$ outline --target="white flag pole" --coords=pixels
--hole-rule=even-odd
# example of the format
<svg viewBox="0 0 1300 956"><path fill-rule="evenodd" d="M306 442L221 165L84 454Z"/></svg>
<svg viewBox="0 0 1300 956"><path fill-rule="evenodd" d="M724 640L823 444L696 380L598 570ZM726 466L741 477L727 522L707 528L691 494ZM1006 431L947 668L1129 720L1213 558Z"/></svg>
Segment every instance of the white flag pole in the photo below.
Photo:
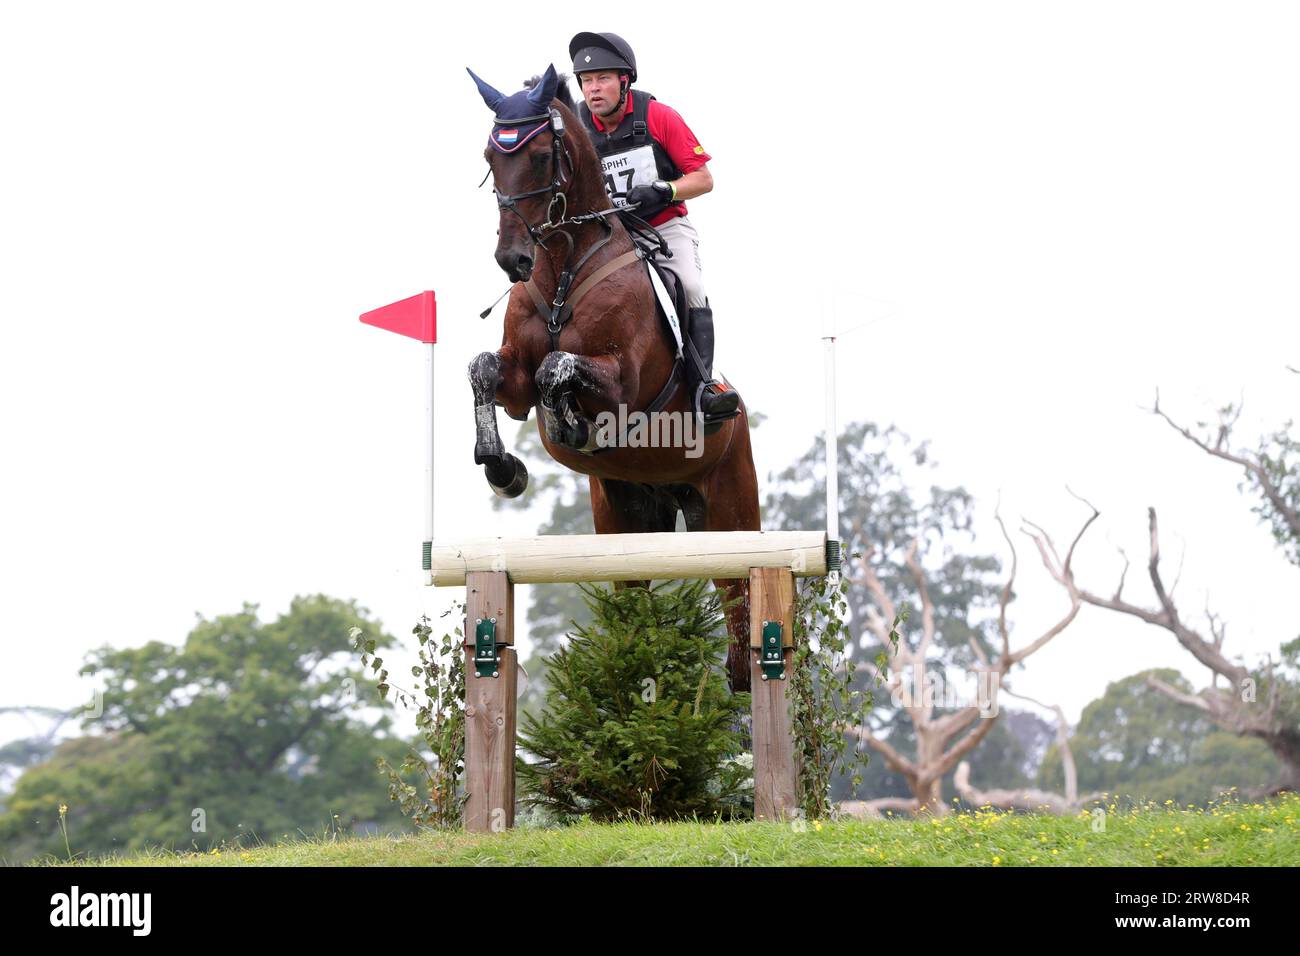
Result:
<svg viewBox="0 0 1300 956"><path fill-rule="evenodd" d="M425 345L425 386L424 390L425 412L425 426L423 430L425 442L424 466L425 472L424 492L425 504L423 554L422 566L426 575L425 586L433 586L433 574L431 566L432 543L435 535L434 526L434 460L435 450L434 429L435 425L434 404L434 392L435 344L431 342Z"/></svg>
<svg viewBox="0 0 1300 956"><path fill-rule="evenodd" d="M823 340L824 344L825 417L826 481L826 527L828 542L828 572L833 587L838 585L841 561L839 533L838 490L838 438L836 414L835 310L833 300L825 315Z"/></svg>
<svg viewBox="0 0 1300 956"><path fill-rule="evenodd" d="M426 586L433 586L433 573L431 565L434 534L434 365L436 334L436 297L433 291L426 291L365 313L360 318L361 322L420 341L425 347L425 371L424 380L425 422L423 426L424 476L423 496L425 505L422 564Z"/></svg>

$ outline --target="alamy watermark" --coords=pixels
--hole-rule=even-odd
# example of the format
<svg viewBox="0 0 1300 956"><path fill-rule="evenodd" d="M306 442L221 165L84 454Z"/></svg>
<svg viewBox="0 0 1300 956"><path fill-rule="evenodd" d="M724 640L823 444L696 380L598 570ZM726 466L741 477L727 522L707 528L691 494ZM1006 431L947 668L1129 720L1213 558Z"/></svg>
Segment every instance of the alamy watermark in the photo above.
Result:
<svg viewBox="0 0 1300 956"><path fill-rule="evenodd" d="M975 696L973 700L935 670L924 670L920 662L916 662L902 673L900 682L895 686L891 694L891 700L895 707L937 706L947 709L960 709L973 706L979 709L980 718L992 718L998 716L999 708L997 694L1000 687L1000 672L993 669L975 671Z"/></svg>
<svg viewBox="0 0 1300 956"><path fill-rule="evenodd" d="M596 445L601 448L684 448L686 458L698 458L703 454L704 436L703 418L693 412L656 412L628 411L626 404L619 404L617 414L604 410L596 416Z"/></svg>
<svg viewBox="0 0 1300 956"><path fill-rule="evenodd" d="M51 898L50 925L56 927L126 927L131 929L134 936L149 936L151 929L151 894L147 892L118 893L100 892L81 892L78 885L72 885L68 893L56 893Z"/></svg>

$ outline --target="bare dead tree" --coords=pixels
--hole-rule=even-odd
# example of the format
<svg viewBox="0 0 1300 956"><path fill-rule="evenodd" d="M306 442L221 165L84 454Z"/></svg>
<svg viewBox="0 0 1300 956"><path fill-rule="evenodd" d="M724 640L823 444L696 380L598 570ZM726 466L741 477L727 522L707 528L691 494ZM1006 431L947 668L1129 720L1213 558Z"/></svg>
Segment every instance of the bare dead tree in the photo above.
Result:
<svg viewBox="0 0 1300 956"><path fill-rule="evenodd" d="M919 540L913 540L904 559L917 585L921 603L920 631L911 637L901 636L895 646L888 637L898 611L870 563L874 547L867 537L861 519L854 522L856 535L867 544L855 575L846 576L849 583L866 588L871 598L866 614L866 625L886 651L888 667L885 676L870 661L865 666L909 716L916 739L916 754L909 757L867 727L844 727L885 759L886 765L904 777L913 798L884 798L855 804L853 809L864 815L876 815L884 809L941 815L949 812L942 795L942 779L983 741L997 719L996 694L1012 668L1046 645L1073 621L1082 604L1072 593L1069 608L1063 617L1022 649L1011 649L1006 613L1017 572L1017 553L1000 515L995 515L1011 553L1011 572L999 595L998 630L1001 650L992 660L973 639L970 646L979 665L972 673L981 692L976 703L936 716L934 695L909 693L908 689L931 689L929 653L936 637L935 614L925 571L918 560ZM1070 545L1064 563L1055 558L1056 571L1072 581L1071 560L1080 538L1097 515L1096 509Z"/></svg>
<svg viewBox="0 0 1300 956"><path fill-rule="evenodd" d="M960 763L954 776L954 784L963 800L977 807L991 806L1000 809L1014 809L1062 815L1077 813L1084 807L1105 798L1105 793L1091 793L1079 797L1077 771L1069 741L1069 724L1060 705L1048 706L1032 698L1003 688L1003 692L1054 711L1057 717L1057 746L1062 758L1065 783L1065 791L1060 793L1031 788L982 790L975 787L970 780L970 765L966 760Z"/></svg>
<svg viewBox="0 0 1300 956"><path fill-rule="evenodd" d="M53 742L64 723L82 715L84 708L66 710L59 708L37 705L18 705L14 706L0 706L0 714L9 714L14 713L22 715L33 729L33 739L45 744ZM51 721L44 729L39 728L33 719L33 714Z"/></svg>
<svg viewBox="0 0 1300 956"><path fill-rule="evenodd" d="M1166 585L1160 569L1161 549L1156 508L1148 508L1149 548L1147 571L1158 602L1153 609L1127 601L1122 594L1129 563L1127 556L1114 594L1107 597L1077 586L1071 577L1055 575L1072 599L1130 616L1171 633L1178 643L1210 671L1210 685L1198 693L1185 693L1150 675L1147 684L1169 698L1204 712L1218 727L1238 735L1263 739L1283 765L1283 778L1273 790L1300 789L1300 733L1291 699L1295 691L1278 671L1278 664L1268 659L1256 672L1228 658L1222 650L1227 630L1222 618L1205 608L1211 636L1207 639L1182 616L1173 598L1174 588ZM1153 411L1181 435L1210 455L1239 464L1250 473L1282 523L1300 540L1300 515L1287 503L1285 493L1263 462L1227 450L1227 442L1241 409L1231 406L1224 412L1216 436L1211 440L1180 426L1159 408L1158 397Z"/></svg>
<svg viewBox="0 0 1300 956"><path fill-rule="evenodd" d="M1234 463L1244 468L1258 486L1265 499L1294 538L1300 541L1300 511L1290 504L1277 479L1266 466L1265 462L1244 453L1235 453L1229 450L1227 445L1232 429L1240 415L1242 405L1229 406L1222 417L1212 444L1207 438L1196 436L1190 429L1175 422L1159 407L1159 396L1158 391L1152 411L1187 440L1211 456Z"/></svg>

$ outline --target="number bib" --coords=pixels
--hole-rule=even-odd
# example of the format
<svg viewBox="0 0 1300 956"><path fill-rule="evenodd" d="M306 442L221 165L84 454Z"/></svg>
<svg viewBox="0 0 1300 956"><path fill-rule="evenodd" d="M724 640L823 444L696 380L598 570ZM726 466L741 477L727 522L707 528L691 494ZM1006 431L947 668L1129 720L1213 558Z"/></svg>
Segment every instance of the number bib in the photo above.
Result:
<svg viewBox="0 0 1300 956"><path fill-rule="evenodd" d="M605 188L610 198L617 207L627 206L627 195L635 187L641 185L649 185L660 178L652 146L645 145L640 147L601 158L601 166L605 181Z"/></svg>

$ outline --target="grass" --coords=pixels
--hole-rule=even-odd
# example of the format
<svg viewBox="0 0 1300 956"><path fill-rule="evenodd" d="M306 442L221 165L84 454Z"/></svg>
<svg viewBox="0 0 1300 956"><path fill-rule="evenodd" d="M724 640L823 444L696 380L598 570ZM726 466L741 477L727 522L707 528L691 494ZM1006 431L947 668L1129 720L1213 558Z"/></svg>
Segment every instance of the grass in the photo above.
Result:
<svg viewBox="0 0 1300 956"><path fill-rule="evenodd" d="M1300 863L1300 795L1291 794L1263 803L1223 802L1200 808L1150 804L1126 810L1113 803L1104 814L1056 817L985 810L954 813L941 818L794 823L584 823L561 829L521 829L496 835L433 831L399 837L329 837L248 848L226 847L202 853L174 853L158 850L117 858L82 861L77 865L138 866L731 866L735 865L892 866L1294 866Z"/></svg>

